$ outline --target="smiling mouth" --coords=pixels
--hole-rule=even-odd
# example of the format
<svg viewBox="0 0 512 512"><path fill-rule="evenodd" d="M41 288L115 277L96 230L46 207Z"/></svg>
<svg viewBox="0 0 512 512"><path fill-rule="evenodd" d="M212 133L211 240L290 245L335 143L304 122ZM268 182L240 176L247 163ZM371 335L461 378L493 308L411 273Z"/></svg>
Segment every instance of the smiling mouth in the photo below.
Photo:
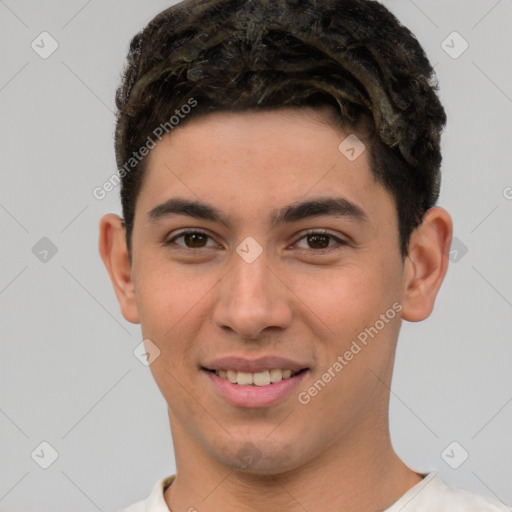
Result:
<svg viewBox="0 0 512 512"><path fill-rule="evenodd" d="M297 371L293 371L288 369L271 369L253 373L247 372L241 372L233 370L214 370L206 368L202 369L214 374L217 376L234 384L245 386L265 386L277 383L283 380L292 378L308 370L307 367Z"/></svg>

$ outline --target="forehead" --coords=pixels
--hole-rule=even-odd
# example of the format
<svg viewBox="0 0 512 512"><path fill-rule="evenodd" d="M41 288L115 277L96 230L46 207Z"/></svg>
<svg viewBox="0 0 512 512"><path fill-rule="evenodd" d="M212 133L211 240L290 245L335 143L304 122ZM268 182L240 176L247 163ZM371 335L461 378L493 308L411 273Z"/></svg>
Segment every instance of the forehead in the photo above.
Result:
<svg viewBox="0 0 512 512"><path fill-rule="evenodd" d="M283 109L275 111L247 112L218 112L190 120L161 139L147 157L145 175L136 207L146 213L173 197L184 197L212 205L232 218L244 213L269 217L268 222L275 221L276 208L312 197L327 196L344 198L364 211L394 215L393 203L388 193L374 178L370 170L368 150L355 135L341 130L328 121L323 111L309 109Z"/></svg>

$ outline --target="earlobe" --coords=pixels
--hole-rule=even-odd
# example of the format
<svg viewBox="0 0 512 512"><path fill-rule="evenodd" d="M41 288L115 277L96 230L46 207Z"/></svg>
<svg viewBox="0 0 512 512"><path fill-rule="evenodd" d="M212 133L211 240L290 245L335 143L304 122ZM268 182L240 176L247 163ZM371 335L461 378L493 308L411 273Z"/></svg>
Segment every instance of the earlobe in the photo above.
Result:
<svg viewBox="0 0 512 512"><path fill-rule="evenodd" d="M409 253L404 265L404 284L402 306L402 319L414 322L426 319L432 312L437 294L447 272L449 251L452 238L453 227L451 218L447 211L439 207L430 208L425 214L423 221L412 233L409 245Z"/></svg>
<svg viewBox="0 0 512 512"><path fill-rule="evenodd" d="M131 264L128 255L125 237L125 228L122 220L119 216L112 214L107 214L100 219L99 230L99 251L108 273L111 281L123 315L126 320L132 323L140 323L138 311L135 296L134 284L132 279Z"/></svg>

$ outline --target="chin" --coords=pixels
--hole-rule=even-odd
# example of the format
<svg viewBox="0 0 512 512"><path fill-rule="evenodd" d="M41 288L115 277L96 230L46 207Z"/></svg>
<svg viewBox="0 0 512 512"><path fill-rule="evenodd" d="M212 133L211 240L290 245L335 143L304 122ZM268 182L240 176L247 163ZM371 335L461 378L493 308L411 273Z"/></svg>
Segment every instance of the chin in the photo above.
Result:
<svg viewBox="0 0 512 512"><path fill-rule="evenodd" d="M293 470L301 465L301 457L299 453L296 453L298 447L302 446L302 443L290 443L289 439L280 444L279 441L261 438L251 440L250 436L246 436L246 438L235 441L231 438L229 445L212 454L220 463L234 470L244 472L249 474L265 476L272 476Z"/></svg>

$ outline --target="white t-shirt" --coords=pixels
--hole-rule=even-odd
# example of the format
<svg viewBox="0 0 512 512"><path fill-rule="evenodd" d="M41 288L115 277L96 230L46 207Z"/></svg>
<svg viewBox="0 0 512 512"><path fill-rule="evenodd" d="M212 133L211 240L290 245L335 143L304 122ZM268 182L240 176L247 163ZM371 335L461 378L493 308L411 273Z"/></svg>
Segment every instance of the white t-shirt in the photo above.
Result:
<svg viewBox="0 0 512 512"><path fill-rule="evenodd" d="M392 505L383 512L508 512L512 510L497 500L465 490L446 485L441 479L436 472L431 472L420 482L410 489ZM174 480L175 474L161 479L154 487L149 497L124 509L119 512L170 512L164 499L164 491Z"/></svg>

